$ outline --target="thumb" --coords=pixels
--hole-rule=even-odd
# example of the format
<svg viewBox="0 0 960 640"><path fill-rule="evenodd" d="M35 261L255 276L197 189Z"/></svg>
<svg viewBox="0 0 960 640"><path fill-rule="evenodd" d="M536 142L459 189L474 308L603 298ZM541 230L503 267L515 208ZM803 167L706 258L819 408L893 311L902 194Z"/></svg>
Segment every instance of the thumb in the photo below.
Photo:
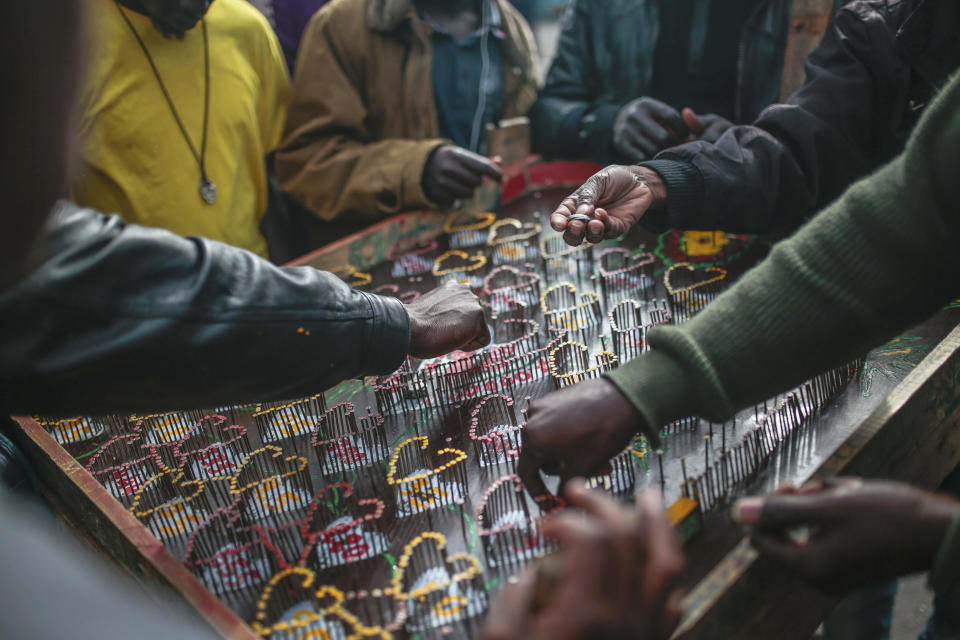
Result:
<svg viewBox="0 0 960 640"><path fill-rule="evenodd" d="M733 505L732 518L741 524L771 529L778 529L806 524L821 523L830 519L833 515L829 500L820 495L781 494L783 495L771 495L764 498L758 497L743 498Z"/></svg>
<svg viewBox="0 0 960 640"><path fill-rule="evenodd" d="M699 135L703 133L704 127L693 110L690 108L683 108L681 115L685 125L690 132Z"/></svg>

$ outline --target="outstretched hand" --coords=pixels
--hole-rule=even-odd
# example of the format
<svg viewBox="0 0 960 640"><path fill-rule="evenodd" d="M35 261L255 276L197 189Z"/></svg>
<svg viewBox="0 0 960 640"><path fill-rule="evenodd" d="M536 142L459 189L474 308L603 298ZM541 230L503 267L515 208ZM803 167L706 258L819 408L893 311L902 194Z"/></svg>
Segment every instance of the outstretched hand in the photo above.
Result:
<svg viewBox="0 0 960 640"><path fill-rule="evenodd" d="M799 489L789 489L764 497L751 497L740 500L733 506L733 519L750 528L751 542L760 553L769 556L826 592L839 592L857 586L929 569L952 521L960 514L960 502L917 489L905 484L853 479L839 479Z"/></svg>
<svg viewBox="0 0 960 640"><path fill-rule="evenodd" d="M630 509L601 493L587 490L581 482L571 482L566 492L571 505L584 509L586 516L567 512L547 520L543 529L544 534L559 541L561 549L558 555L524 573L518 584L506 587L495 602L483 636L485 640L568 640L593 638L667 640L679 621L681 593L677 585L684 561L657 492L645 492L638 497L636 509Z"/></svg>
<svg viewBox="0 0 960 640"><path fill-rule="evenodd" d="M457 350L472 351L488 345L491 339L485 316L478 297L466 285L450 282L421 296L417 300L406 305L410 323L411 334L409 352L411 356L422 359L438 357Z"/></svg>
<svg viewBox="0 0 960 640"><path fill-rule="evenodd" d="M626 448L632 438L641 429L642 419L634 407L611 381L602 378L587 381L548 395L531 403L527 416L527 424L521 432L523 443L518 464L518 474L531 494L537 496L549 493L540 474L541 470L560 477L564 481L577 477L590 477L609 472L609 461Z"/></svg>
<svg viewBox="0 0 960 640"><path fill-rule="evenodd" d="M570 246L578 246L585 240L596 243L606 238L614 238L624 234L650 209L661 205L667 198L666 188L659 174L646 167L613 165L602 170L590 178L578 189L563 201L550 217L550 225L555 231L564 233L564 239ZM586 221L571 216L591 218Z"/></svg>

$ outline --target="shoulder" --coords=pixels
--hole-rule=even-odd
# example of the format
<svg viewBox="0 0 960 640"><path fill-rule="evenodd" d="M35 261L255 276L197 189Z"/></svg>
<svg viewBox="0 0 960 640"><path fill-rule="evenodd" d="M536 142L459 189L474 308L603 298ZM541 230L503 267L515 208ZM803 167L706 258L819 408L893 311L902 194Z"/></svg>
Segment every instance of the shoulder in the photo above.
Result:
<svg viewBox="0 0 960 640"><path fill-rule="evenodd" d="M368 0L332 0L315 13L306 26L303 37L304 43L320 44L320 42L348 44L350 50L364 47L363 43L367 43L373 34L368 26Z"/></svg>
<svg viewBox="0 0 960 640"><path fill-rule="evenodd" d="M262 13L246 0L217 0L212 4L207 16L207 23L211 31L211 38L215 34L232 39L236 44L235 48L253 64L279 64L283 62L281 49L276 36L266 17Z"/></svg>

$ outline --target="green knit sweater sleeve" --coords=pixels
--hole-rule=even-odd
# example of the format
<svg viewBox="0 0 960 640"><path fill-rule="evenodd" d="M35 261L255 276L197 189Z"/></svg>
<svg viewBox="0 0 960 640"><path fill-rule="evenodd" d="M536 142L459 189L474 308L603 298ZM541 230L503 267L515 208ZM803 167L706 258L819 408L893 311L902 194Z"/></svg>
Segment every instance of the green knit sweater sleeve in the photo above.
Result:
<svg viewBox="0 0 960 640"><path fill-rule="evenodd" d="M854 185L840 199L787 240L778 244L767 258L689 322L680 327L661 327L649 333L650 352L607 375L640 411L654 440L661 425L692 414L717 421L729 419L737 410L796 385L819 372L849 360L933 314L960 291L960 76L956 77L927 110L902 155L870 177Z"/></svg>

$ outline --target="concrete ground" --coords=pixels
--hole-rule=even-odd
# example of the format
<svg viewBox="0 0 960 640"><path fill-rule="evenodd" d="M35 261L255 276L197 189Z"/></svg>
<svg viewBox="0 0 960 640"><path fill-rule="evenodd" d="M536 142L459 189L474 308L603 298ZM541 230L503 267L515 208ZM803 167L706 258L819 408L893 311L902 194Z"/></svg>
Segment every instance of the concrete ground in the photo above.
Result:
<svg viewBox="0 0 960 640"><path fill-rule="evenodd" d="M932 609L932 593L927 586L927 578L926 573L906 578L900 581L895 607L891 640L916 640L924 627Z"/></svg>

